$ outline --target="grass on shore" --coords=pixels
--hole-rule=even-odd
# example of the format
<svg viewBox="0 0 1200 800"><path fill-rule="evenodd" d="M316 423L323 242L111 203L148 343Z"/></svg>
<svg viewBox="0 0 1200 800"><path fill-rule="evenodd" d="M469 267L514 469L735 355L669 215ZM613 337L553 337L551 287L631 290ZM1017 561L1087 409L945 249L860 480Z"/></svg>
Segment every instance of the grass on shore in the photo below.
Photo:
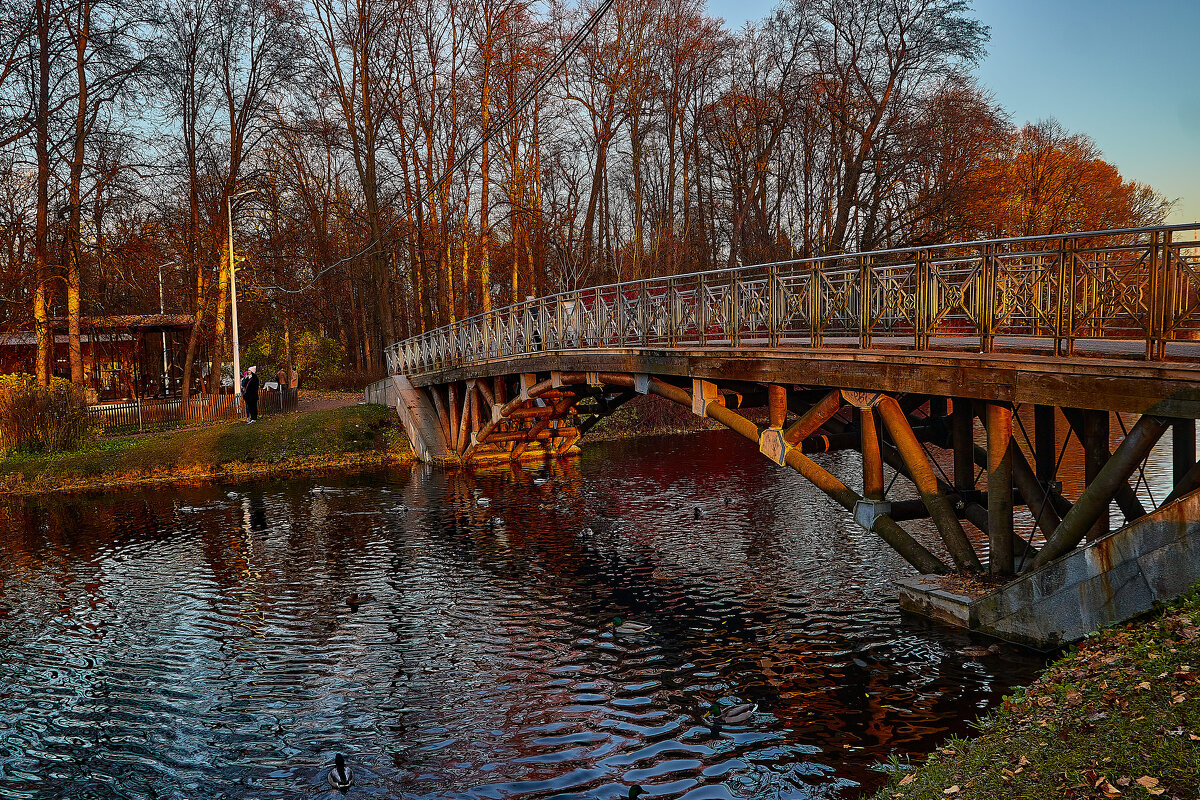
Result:
<svg viewBox="0 0 1200 800"><path fill-rule="evenodd" d="M914 771L897 770L875 800L968 800L1151 797L1176 800L1194 800L1200 796L1200 586L1151 618L1104 630L1086 639L1053 664L1033 686L1016 693L979 723L981 733L976 739L952 739Z"/></svg>
<svg viewBox="0 0 1200 800"><path fill-rule="evenodd" d="M691 411L655 395L646 395L637 397L598 422L586 436L585 441L605 441L644 436L691 432L721 428L720 423L695 416Z"/></svg>
<svg viewBox="0 0 1200 800"><path fill-rule="evenodd" d="M0 492L27 494L134 485L145 483L210 479L229 475L268 474L411 459L401 424L392 410L380 405L357 405L342 408L264 416L251 426L242 421L221 422L183 430L99 440L75 452L44 455L12 454L0 461Z"/></svg>

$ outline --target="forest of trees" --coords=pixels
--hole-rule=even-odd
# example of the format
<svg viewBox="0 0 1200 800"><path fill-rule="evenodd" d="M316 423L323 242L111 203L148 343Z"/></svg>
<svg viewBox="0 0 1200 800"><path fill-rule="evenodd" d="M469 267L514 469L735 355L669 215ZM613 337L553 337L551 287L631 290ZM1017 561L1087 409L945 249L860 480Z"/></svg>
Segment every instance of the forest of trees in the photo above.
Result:
<svg viewBox="0 0 1200 800"><path fill-rule="evenodd" d="M722 266L898 245L1151 224L1162 220L1168 204L1150 188L1121 178L1089 138L1048 121L1018 127L970 75L989 37L962 0L786 0L766 19L731 33L699 0L260 0L0 0L0 332L36 331L38 380L51 374L51 320L67 320L72 380L82 381L78 320L96 315L157 313L162 270L167 311L199 315L187 351L228 361L229 236L236 251L242 340L317 337L342 356L345 370L366 377L380 373L384 344L531 295L596 283L689 272Z"/></svg>

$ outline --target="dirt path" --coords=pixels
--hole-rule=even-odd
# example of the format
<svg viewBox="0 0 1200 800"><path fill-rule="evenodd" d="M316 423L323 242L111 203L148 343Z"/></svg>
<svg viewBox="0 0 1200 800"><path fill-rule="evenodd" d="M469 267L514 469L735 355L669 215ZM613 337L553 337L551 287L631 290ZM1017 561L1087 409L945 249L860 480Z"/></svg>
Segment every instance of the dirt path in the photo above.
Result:
<svg viewBox="0 0 1200 800"><path fill-rule="evenodd" d="M363 392L332 392L300 389L298 394L297 411L314 411L351 406L363 401Z"/></svg>

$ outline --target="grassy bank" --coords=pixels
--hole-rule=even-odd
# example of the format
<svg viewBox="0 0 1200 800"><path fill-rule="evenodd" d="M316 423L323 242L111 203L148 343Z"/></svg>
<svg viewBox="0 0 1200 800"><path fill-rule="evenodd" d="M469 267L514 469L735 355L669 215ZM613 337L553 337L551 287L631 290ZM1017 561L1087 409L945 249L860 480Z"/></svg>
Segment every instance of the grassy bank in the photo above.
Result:
<svg viewBox="0 0 1200 800"><path fill-rule="evenodd" d="M607 441L641 436L683 433L723 428L715 421L698 417L689 410L653 394L637 397L597 423L584 439L584 447L588 441Z"/></svg>
<svg viewBox="0 0 1200 800"><path fill-rule="evenodd" d="M411 454L395 412L378 405L356 405L348 407L268 416L249 426L240 420L169 432L100 440L76 452L47 455L12 455L0 461L0 493L25 494L121 487L154 483L196 481L235 476L272 475L410 460Z"/></svg>
<svg viewBox="0 0 1200 800"><path fill-rule="evenodd" d="M1153 797L1194 800L1200 793L1200 589L1193 591L1153 617L1106 630L1082 642L1053 664L1034 685L1004 700L1001 706L981 721L978 738L951 740L916 770L896 773L875 800L964 800Z"/></svg>

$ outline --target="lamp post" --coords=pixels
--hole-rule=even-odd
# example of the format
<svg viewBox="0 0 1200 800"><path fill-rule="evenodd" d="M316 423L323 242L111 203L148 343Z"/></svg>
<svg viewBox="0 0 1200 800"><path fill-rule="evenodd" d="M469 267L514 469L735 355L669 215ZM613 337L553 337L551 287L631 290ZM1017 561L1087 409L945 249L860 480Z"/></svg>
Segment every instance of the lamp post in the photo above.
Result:
<svg viewBox="0 0 1200 800"><path fill-rule="evenodd" d="M227 197L228 243L228 255L230 275L231 312L232 332L233 370L233 387L235 398L241 398L241 388L240 381L241 377L236 284L236 265L233 243L232 200L247 195L255 193L255 189L249 189ZM235 399L235 405L241 402Z"/></svg>
<svg viewBox="0 0 1200 800"><path fill-rule="evenodd" d="M164 397L170 395L169 386L169 374L166 331L164 326L162 333L162 353L163 381L162 386ZM176 262L174 259L170 261L161 263L157 266L160 301L160 317L165 315L164 288L163 287L163 267L175 266Z"/></svg>

